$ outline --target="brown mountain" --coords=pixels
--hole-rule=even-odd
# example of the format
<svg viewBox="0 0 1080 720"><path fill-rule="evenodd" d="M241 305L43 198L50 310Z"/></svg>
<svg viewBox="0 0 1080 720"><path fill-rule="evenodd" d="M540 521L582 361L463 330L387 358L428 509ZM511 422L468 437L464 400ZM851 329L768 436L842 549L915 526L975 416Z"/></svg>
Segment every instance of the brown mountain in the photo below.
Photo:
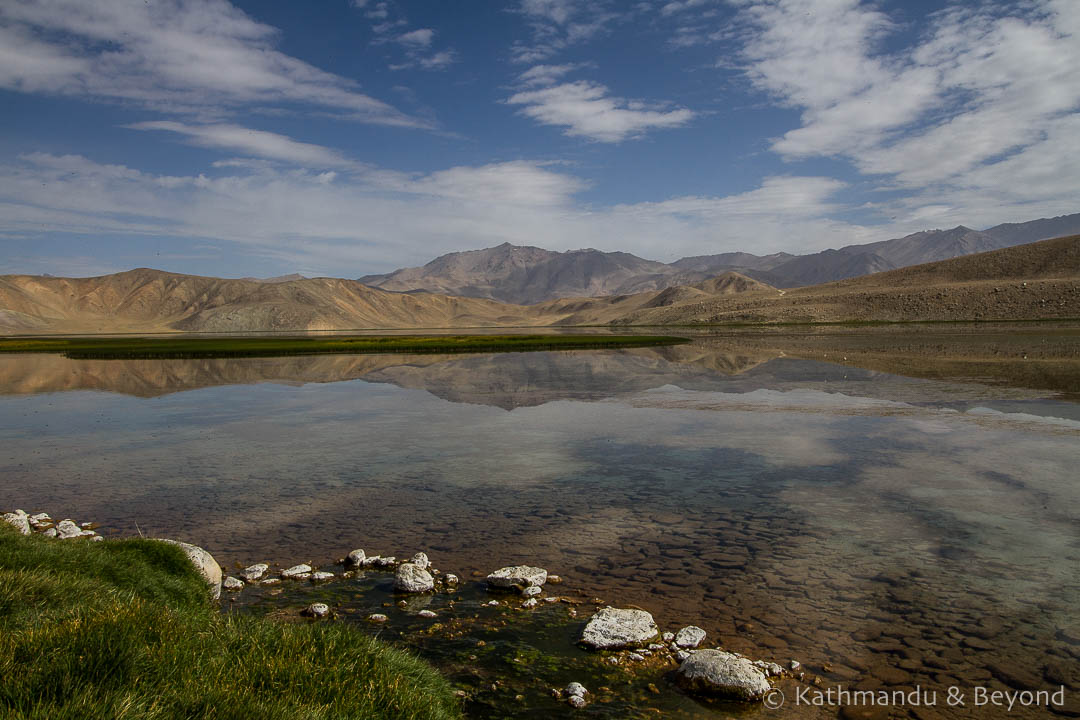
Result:
<svg viewBox="0 0 1080 720"><path fill-rule="evenodd" d="M492 300L421 293L406 294L378 290L352 280L318 278L270 283L183 275L143 269L101 277L76 279L34 276L0 276L0 330L12 333L220 332L567 325L626 324L661 325L736 322L799 322L1023 319L1080 317L1080 236L1072 236L791 290L780 290L738 273L728 272L698 283L626 295L567 298L530 305L511 305Z"/></svg>
<svg viewBox="0 0 1080 720"><path fill-rule="evenodd" d="M398 292L431 292L495 299L510 303L531 304L569 297L626 295L697 283L726 271L733 271L779 288L793 288L829 282L1052 238L1080 233L1080 214L1016 224L1000 225L981 232L962 226L944 230L928 230L895 239L796 256L784 252L763 256L742 252L686 257L669 264L646 260L626 253L607 253L595 250L557 252L505 243L493 248L444 255L419 268L407 268L383 275L369 275L359 280L368 285Z"/></svg>

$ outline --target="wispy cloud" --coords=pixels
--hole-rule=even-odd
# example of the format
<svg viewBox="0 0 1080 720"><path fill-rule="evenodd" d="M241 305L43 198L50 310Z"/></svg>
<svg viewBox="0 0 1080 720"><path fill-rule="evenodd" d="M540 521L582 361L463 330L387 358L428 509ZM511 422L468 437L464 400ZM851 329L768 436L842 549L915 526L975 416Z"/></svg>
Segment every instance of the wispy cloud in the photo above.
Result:
<svg viewBox="0 0 1080 720"><path fill-rule="evenodd" d="M1080 172L1072 158L1080 147L1075 135L1080 95L1080 5L1070 0L1040 0L1014 5L958 5L932 16L920 40L900 50L888 49L884 42L896 29L890 18L873 6L853 0L781 0L775 3L747 5L740 16L748 31L742 52L752 82L785 104L802 110L802 124L773 141L773 149L788 159L824 156L847 158L865 175L879 176L910 195L898 204L915 214L928 205L943 223L962 216L971 217L975 207L995 215L991 203L1017 207L1036 200L1053 206L1066 197L1080 197ZM1059 173L1052 182L1040 170L1052 167ZM1018 177L1027 178L1038 187L1015 181Z"/></svg>
<svg viewBox="0 0 1080 720"><path fill-rule="evenodd" d="M516 93L507 100L509 104L522 106L521 113L543 124L565 127L565 135L585 137L602 142L617 142L642 136L647 130L683 126L694 117L694 112L684 108L656 108L643 102L611 96L605 86L584 81L579 81Z"/></svg>
<svg viewBox="0 0 1080 720"><path fill-rule="evenodd" d="M152 121L131 124L124 127L142 131L163 131L179 134L192 144L202 147L231 150L266 159L283 161L305 167L352 167L357 165L336 151L323 146L296 141L284 135L228 124L199 125L170 121Z"/></svg>
<svg viewBox="0 0 1080 720"><path fill-rule="evenodd" d="M559 78L581 66L573 64L564 64L562 65L537 65L524 72L519 75L519 81L526 86L545 86L554 84Z"/></svg>
<svg viewBox="0 0 1080 720"><path fill-rule="evenodd" d="M534 63L550 58L565 48L589 39L602 31L613 21L617 20L621 13L612 11L608 2L581 2L573 0L521 0L516 11L528 20L532 30L532 38L528 41L518 41L512 46L511 59L517 63Z"/></svg>
<svg viewBox="0 0 1080 720"><path fill-rule="evenodd" d="M0 87L14 91L66 95L133 103L161 111L218 115L242 108L264 108L295 104L328 108L363 122L413 127L428 127L430 123L412 118L387 103L360 92L354 82L322 70L275 49L278 30L253 19L222 0L161 0L153 2L83 2L79 0L44 0L40 2L7 2L0 5Z"/></svg>
<svg viewBox="0 0 1080 720"><path fill-rule="evenodd" d="M177 253L197 242L230 243L252 256L335 275L424 262L443 252L510 242L564 249L587 247L628 251L661 259L752 247L758 251L792 249L791 238L797 234L804 250L818 249L836 238L884 239L870 231L828 219L837 206L833 196L843 185L827 178L772 177L760 188L725 197L698 196L598 209L578 203L575 196L589 185L577 176L525 161L454 167L422 175L370 168L343 173L291 170L278 167L219 167L214 175L169 176L146 173L126 166L97 164L83 157L31 154L0 170L0 233L37 236L45 226L50 232L171 237ZM669 238L661 252L656 237Z"/></svg>

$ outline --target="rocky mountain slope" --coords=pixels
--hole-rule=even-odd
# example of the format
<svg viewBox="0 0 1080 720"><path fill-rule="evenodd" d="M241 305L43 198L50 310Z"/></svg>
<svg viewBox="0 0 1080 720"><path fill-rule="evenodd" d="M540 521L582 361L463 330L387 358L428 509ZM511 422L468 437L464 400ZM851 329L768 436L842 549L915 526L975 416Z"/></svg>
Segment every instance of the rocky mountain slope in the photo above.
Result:
<svg viewBox="0 0 1080 720"><path fill-rule="evenodd" d="M999 226L981 232L962 226L946 230L924 231L896 239L797 256L784 253L761 256L740 252L689 257L667 264L646 260L630 254L583 250L560 253L532 247L505 244L492 248L444 255L419 268L408 268L382 275L368 275L359 282L394 292L433 292L495 299L516 304L531 304L567 297L624 295L694 284L726 271L734 271L779 288L803 287L1067 235L1080 233L1080 214Z"/></svg>
<svg viewBox="0 0 1080 720"><path fill-rule="evenodd" d="M77 279L33 276L0 276L0 333L235 332L301 330L460 328L474 327L627 324L661 325L737 322L815 322L1080 318L1080 236L1071 236L813 286L781 290L744 275L729 271L700 282L626 295L566 298L529 305L512 305L491 300L424 293L397 293L372 288L352 280L317 278L270 283L182 275L142 269L102 277Z"/></svg>

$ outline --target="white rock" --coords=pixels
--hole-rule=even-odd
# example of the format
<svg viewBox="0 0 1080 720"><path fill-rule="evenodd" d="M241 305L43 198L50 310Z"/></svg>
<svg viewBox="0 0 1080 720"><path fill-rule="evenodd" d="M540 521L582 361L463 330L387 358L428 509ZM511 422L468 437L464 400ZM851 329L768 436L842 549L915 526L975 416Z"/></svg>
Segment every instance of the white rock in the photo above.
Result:
<svg viewBox="0 0 1080 720"><path fill-rule="evenodd" d="M747 700L758 699L771 689L766 675L748 659L731 653L718 650L707 649L693 651L681 664L676 673L676 682L687 690Z"/></svg>
<svg viewBox="0 0 1080 720"><path fill-rule="evenodd" d="M525 597L534 597L540 595L542 591L541 587L530 585L522 590L521 594Z"/></svg>
<svg viewBox="0 0 1080 720"><path fill-rule="evenodd" d="M315 583L328 581L334 578L334 573L326 571L320 571L311 573L310 577L310 581Z"/></svg>
<svg viewBox="0 0 1080 720"><path fill-rule="evenodd" d="M392 556L387 557L376 557L374 564L378 567L390 567L396 565L396 557Z"/></svg>
<svg viewBox="0 0 1080 720"><path fill-rule="evenodd" d="M450 585L457 584L459 580L458 576L454 574L449 573L444 576L444 580L446 584Z"/></svg>
<svg viewBox="0 0 1080 720"><path fill-rule="evenodd" d="M51 527L53 528L49 528L41 534L46 537L55 538L58 536L58 532L55 527Z"/></svg>
<svg viewBox="0 0 1080 720"><path fill-rule="evenodd" d="M238 591L244 588L244 583L236 577L229 576L224 579L223 588L227 591Z"/></svg>
<svg viewBox="0 0 1080 720"><path fill-rule="evenodd" d="M659 633L657 626L651 614L643 610L621 609L606 607L593 615L584 629L581 640L585 645L597 649L616 649L639 645L655 638Z"/></svg>
<svg viewBox="0 0 1080 720"><path fill-rule="evenodd" d="M537 598L529 598L522 603L522 607L530 608L538 605L538 601Z"/></svg>
<svg viewBox="0 0 1080 720"><path fill-rule="evenodd" d="M21 510L16 511L3 514L3 520L14 526L22 535L29 535L31 532L29 517L25 511Z"/></svg>
<svg viewBox="0 0 1080 720"><path fill-rule="evenodd" d="M69 539L77 537L83 532L76 523L69 519L66 519L59 522L56 526L58 539Z"/></svg>
<svg viewBox="0 0 1080 720"><path fill-rule="evenodd" d="M644 661L645 657L641 654L637 653L631 653L627 656L630 661Z"/></svg>
<svg viewBox="0 0 1080 720"><path fill-rule="evenodd" d="M311 566L306 564L299 564L284 570L281 574L282 578L289 579L296 578L300 576L309 577L312 570Z"/></svg>
<svg viewBox="0 0 1080 720"><path fill-rule="evenodd" d="M420 617L429 618L433 618L437 616L435 612L426 609L418 612L417 615Z"/></svg>
<svg viewBox="0 0 1080 720"><path fill-rule="evenodd" d="M779 664L759 660L754 662L753 664L764 672L767 677L773 677L782 675L783 669Z"/></svg>
<svg viewBox="0 0 1080 720"><path fill-rule="evenodd" d="M697 648L706 636L706 632L702 629L696 626L687 626L678 631L675 637L675 642L679 647L686 648Z"/></svg>
<svg viewBox="0 0 1080 720"><path fill-rule="evenodd" d="M221 594L222 572L221 568L210 553L200 547L187 543L166 539L159 540L177 546L183 550L210 587L211 594L214 599L219 599Z"/></svg>
<svg viewBox="0 0 1080 720"><path fill-rule="evenodd" d="M412 558L410 562L424 570L428 570L431 564L427 555L423 552L417 552Z"/></svg>
<svg viewBox="0 0 1080 720"><path fill-rule="evenodd" d="M384 614L379 613L375 613L368 616L368 620L372 622L378 622L376 623L386 622L389 618Z"/></svg>
<svg viewBox="0 0 1080 720"><path fill-rule="evenodd" d="M496 600L492 600L486 603L485 604L485 605L495 607L493 606L498 606L500 603Z"/></svg>
<svg viewBox="0 0 1080 720"><path fill-rule="evenodd" d="M356 549L347 554L345 561L345 565L351 567L355 567L363 565L366 558L365 551L362 549Z"/></svg>
<svg viewBox="0 0 1080 720"><path fill-rule="evenodd" d="M789 669L794 672L800 669L801 663L796 660L792 659L789 664Z"/></svg>
<svg viewBox="0 0 1080 720"><path fill-rule="evenodd" d="M268 579L262 580L260 584L265 586L276 585L281 583L281 578L266 578Z"/></svg>
<svg viewBox="0 0 1080 720"><path fill-rule="evenodd" d="M648 650L653 652L662 650L666 649L664 645L657 643L652 643L648 645Z"/></svg>
<svg viewBox="0 0 1080 720"><path fill-rule="evenodd" d="M425 569L413 563L402 563L396 570L394 582L395 591L409 593L420 593L432 591L434 585L434 580L431 574Z"/></svg>
<svg viewBox="0 0 1080 720"><path fill-rule="evenodd" d="M565 688L564 692L568 695L573 696L575 695L583 697L588 692L582 684L577 682L572 682Z"/></svg>
<svg viewBox="0 0 1080 720"><path fill-rule="evenodd" d="M487 576L488 585L493 588L504 589L519 589L531 586L541 587L547 580L547 571L541 568L529 566L510 566L499 569Z"/></svg>
<svg viewBox="0 0 1080 720"><path fill-rule="evenodd" d="M366 567L370 567L374 566L381 560L381 556L375 555L377 556L368 556L363 558L360 562L360 566Z"/></svg>
<svg viewBox="0 0 1080 720"><path fill-rule="evenodd" d="M84 522L79 524L79 528L86 529L91 528L89 527L95 523L92 522Z"/></svg>
<svg viewBox="0 0 1080 720"><path fill-rule="evenodd" d="M689 652L683 650L679 650L676 654L676 659L680 664L684 661L690 656Z"/></svg>
<svg viewBox="0 0 1080 720"><path fill-rule="evenodd" d="M313 603L304 610L302 614L312 617L321 618L327 616L330 611L329 605L322 603Z"/></svg>
<svg viewBox="0 0 1080 720"><path fill-rule="evenodd" d="M669 632L665 632L661 635L664 642L669 642L673 641L675 637L674 633Z"/></svg>
<svg viewBox="0 0 1080 720"><path fill-rule="evenodd" d="M103 542L104 538L101 536L95 536L91 538L92 543L93 542Z"/></svg>
<svg viewBox="0 0 1080 720"><path fill-rule="evenodd" d="M567 701L573 708L579 709L585 707L587 703L583 697L575 695L571 695Z"/></svg>
<svg viewBox="0 0 1080 720"><path fill-rule="evenodd" d="M242 579L246 582L254 582L261 579L269 569L269 565L264 563L258 563L244 569L240 574Z"/></svg>

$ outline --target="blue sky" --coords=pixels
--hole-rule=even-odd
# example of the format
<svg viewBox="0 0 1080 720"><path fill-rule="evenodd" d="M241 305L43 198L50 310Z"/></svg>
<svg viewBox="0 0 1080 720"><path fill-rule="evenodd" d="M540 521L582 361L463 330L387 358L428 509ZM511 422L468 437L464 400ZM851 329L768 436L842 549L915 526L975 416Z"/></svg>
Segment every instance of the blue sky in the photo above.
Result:
<svg viewBox="0 0 1080 720"><path fill-rule="evenodd" d="M967 2L834 0L641 0L517 0L513 2L130 0L7 0L0 13L0 273L100 274L141 266L219 276L302 274L352 277L425 262L442 253L512 242L560 250L593 247L661 260L728 251L804 253L962 223L976 228L1080 211L1080 1Z"/></svg>

